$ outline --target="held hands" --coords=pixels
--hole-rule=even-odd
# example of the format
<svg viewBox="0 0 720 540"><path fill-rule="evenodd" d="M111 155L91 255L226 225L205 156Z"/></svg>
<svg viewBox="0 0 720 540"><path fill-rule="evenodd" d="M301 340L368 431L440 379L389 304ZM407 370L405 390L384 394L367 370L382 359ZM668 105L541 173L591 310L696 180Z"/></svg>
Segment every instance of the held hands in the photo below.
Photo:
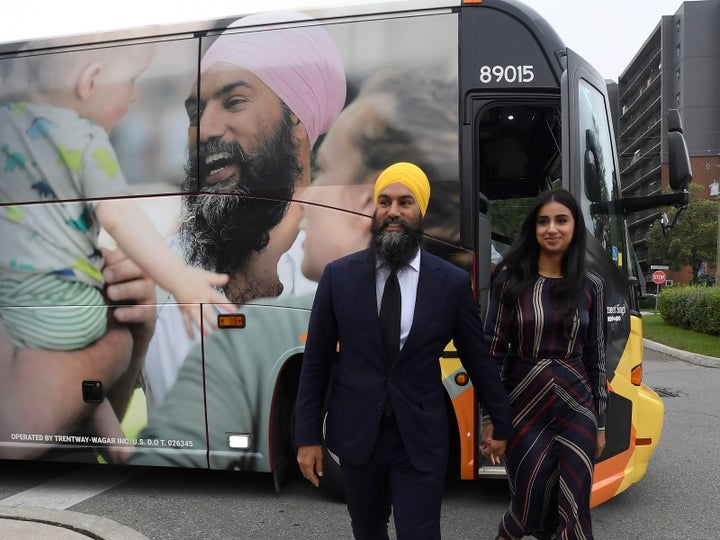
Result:
<svg viewBox="0 0 720 540"><path fill-rule="evenodd" d="M298 450L297 460L301 471L304 477L316 487L318 487L320 478L323 476L322 453L322 449L320 445L313 445L311 446L300 446Z"/></svg>
<svg viewBox="0 0 720 540"><path fill-rule="evenodd" d="M211 304L221 304L225 310L232 311L236 310L236 306L229 303L227 299L213 288L225 285L229 278L226 274L220 274L193 267L186 267L180 279L176 280L177 286L175 291L170 291L178 302L182 315L186 331L190 339L194 338L193 324L202 330L203 335L207 336L217 328L217 316ZM199 311L197 304L203 304Z"/></svg>
<svg viewBox="0 0 720 540"><path fill-rule="evenodd" d="M501 465L500 457L505 453L506 447L506 440L493 440L494 426L492 423L487 423L482 425L480 451L483 456L490 461L492 465Z"/></svg>

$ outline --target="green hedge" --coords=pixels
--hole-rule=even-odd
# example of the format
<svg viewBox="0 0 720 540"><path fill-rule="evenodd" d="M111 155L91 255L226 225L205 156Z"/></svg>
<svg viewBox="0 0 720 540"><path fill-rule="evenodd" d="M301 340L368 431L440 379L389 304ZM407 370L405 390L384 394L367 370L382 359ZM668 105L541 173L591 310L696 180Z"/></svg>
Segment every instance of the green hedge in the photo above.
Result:
<svg viewBox="0 0 720 540"><path fill-rule="evenodd" d="M658 301L658 309L664 320L669 324L682 328L712 335L720 335L720 287L692 286L676 286L661 290Z"/></svg>

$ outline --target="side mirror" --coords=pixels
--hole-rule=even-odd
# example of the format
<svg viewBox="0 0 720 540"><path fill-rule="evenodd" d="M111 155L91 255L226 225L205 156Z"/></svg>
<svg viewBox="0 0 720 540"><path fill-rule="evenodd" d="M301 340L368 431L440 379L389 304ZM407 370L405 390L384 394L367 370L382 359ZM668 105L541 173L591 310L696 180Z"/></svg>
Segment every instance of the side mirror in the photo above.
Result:
<svg viewBox="0 0 720 540"><path fill-rule="evenodd" d="M585 131L586 137L586 149L584 155L584 167L585 183L584 181L586 195L590 201L595 202L600 200L598 191L599 181L599 176L597 152L597 146L595 134L592 130L588 129Z"/></svg>
<svg viewBox="0 0 720 540"><path fill-rule="evenodd" d="M674 109L669 109L667 115L667 119L668 131L667 136L669 168L669 180L670 186L673 191L685 191L692 179L692 172L688 150L682 131L682 126L678 110Z"/></svg>
<svg viewBox="0 0 720 540"><path fill-rule="evenodd" d="M669 109L667 113L667 132L678 132L681 134L683 133L682 122L678 109Z"/></svg>

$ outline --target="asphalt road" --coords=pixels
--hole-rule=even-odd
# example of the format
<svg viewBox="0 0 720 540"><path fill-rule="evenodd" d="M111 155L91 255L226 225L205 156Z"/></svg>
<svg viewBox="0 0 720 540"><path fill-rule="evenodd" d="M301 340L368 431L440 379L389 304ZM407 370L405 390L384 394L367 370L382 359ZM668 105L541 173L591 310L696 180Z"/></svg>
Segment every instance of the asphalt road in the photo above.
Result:
<svg viewBox="0 0 720 540"><path fill-rule="evenodd" d="M164 469L122 469L61 464L0 462L0 505L12 501L37 505L38 501L49 506L107 518L140 532L152 540L181 539L334 539L351 538L345 505L328 499L299 477L293 478L276 494L270 476L262 475ZM672 540L688 538L714 540L720 537L717 494L720 471L720 408L716 402L720 384L720 370L686 363L646 349L645 382L665 396L666 416L662 439L644 479L612 500L593 510L594 530L597 539ZM507 504L508 492L504 481L463 482L451 479L448 484L444 503L442 528L445 539L493 538L497 520Z"/></svg>

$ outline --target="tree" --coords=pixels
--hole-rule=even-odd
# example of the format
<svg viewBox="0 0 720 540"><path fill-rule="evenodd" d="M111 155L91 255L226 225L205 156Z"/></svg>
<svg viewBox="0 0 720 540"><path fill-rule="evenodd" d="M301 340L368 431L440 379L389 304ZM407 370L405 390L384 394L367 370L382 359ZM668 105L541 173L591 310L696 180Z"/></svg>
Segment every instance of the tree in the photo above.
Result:
<svg viewBox="0 0 720 540"><path fill-rule="evenodd" d="M534 197L532 198L500 199L492 201L492 205L489 212L493 232L498 233L512 240L517 236L524 218L534 202Z"/></svg>
<svg viewBox="0 0 720 540"><path fill-rule="evenodd" d="M690 193L690 201L688 207L680 215L677 222L667 235L663 235L662 228L658 221L651 226L647 239L649 263L654 264L666 264L673 270L679 270L685 266L691 266L693 275L693 283L698 283L698 272L703 262L716 260L718 247L717 243L718 215L717 205L715 201L701 198L703 186L691 185L689 189ZM677 210L673 208L666 211L671 224L674 220Z"/></svg>

